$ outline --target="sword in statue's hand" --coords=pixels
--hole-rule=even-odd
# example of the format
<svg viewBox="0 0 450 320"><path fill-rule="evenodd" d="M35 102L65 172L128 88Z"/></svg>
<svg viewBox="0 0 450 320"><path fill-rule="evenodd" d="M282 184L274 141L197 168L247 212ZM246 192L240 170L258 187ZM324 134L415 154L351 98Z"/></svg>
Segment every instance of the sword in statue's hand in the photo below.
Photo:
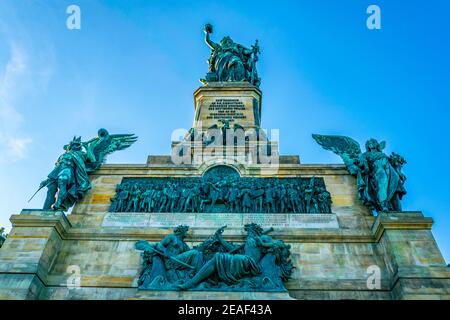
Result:
<svg viewBox="0 0 450 320"><path fill-rule="evenodd" d="M151 246L147 246L156 253L162 256L172 260L182 265L191 269L195 269L196 268L192 266L164 252L159 250L156 248L150 245Z"/></svg>
<svg viewBox="0 0 450 320"><path fill-rule="evenodd" d="M46 180L42 182L37 190L31 197L28 201L28 203L34 198L39 191L45 187L50 183L49 180Z"/></svg>

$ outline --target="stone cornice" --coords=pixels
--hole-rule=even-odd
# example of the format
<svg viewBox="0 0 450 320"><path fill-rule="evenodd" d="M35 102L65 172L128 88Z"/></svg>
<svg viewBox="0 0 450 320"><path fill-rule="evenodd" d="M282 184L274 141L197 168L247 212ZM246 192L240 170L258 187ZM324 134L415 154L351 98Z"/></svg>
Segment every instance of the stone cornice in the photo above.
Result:
<svg viewBox="0 0 450 320"><path fill-rule="evenodd" d="M178 176L201 175L201 165L195 165L155 164L129 164L125 165L121 164L111 164L107 165L104 165L91 176L115 175L132 176ZM345 166L340 164L280 164L275 174L272 175L279 176L314 175L318 176L337 175L350 175ZM267 172L274 172L273 168L262 165L246 165L246 170L249 174L263 172L267 169Z"/></svg>
<svg viewBox="0 0 450 320"><path fill-rule="evenodd" d="M39 210L23 209L20 215L12 215L10 219L13 227L54 227L57 232L62 239L64 239L67 232L72 226L70 222L66 216L63 212L59 212Z"/></svg>
<svg viewBox="0 0 450 320"><path fill-rule="evenodd" d="M426 230L430 230L434 222L432 218L428 217L424 217L422 212L392 212L390 213L380 213L376 219L372 227L372 231L377 242L380 240L385 230Z"/></svg>
<svg viewBox="0 0 450 320"><path fill-rule="evenodd" d="M138 240L159 241L172 232L172 228L119 228L110 227L106 228L73 228L65 235L65 239L70 240L90 240L111 241L115 240L132 241ZM373 235L359 231L349 230L301 229L290 229L284 228L275 231L271 234L274 238L294 243L316 242L323 243L371 243L375 241ZM216 228L197 228L193 227L190 231L186 240L188 242L201 242L211 237ZM234 241L241 242L245 241L245 233L240 229L234 229L229 228L223 237L228 241Z"/></svg>
<svg viewBox="0 0 450 320"><path fill-rule="evenodd" d="M10 219L14 227L54 227L62 240L73 240L112 241L116 240L129 241L143 240L154 241L159 241L172 232L172 228L130 228L112 227L88 228L84 227L80 228L72 226L70 222L62 212L57 212L37 210L23 210L20 215L12 215ZM374 236L368 231L345 229L306 229L280 228L272 233L273 237L294 243L314 242L329 243L371 243L375 241ZM192 227L186 240L189 242L201 242L211 237L216 228L200 227ZM241 242L245 240L245 232L240 228L228 228L224 238L229 241L236 241Z"/></svg>
<svg viewBox="0 0 450 320"><path fill-rule="evenodd" d="M202 92L207 92L211 91L216 93L219 88L221 92L232 91L252 91L256 92L259 96L262 96L262 91L257 87L247 82L235 82L231 83L227 82L215 82L217 83L210 84L203 86L198 87L193 94L195 98L198 95Z"/></svg>
<svg viewBox="0 0 450 320"><path fill-rule="evenodd" d="M277 238L294 243L314 242L333 243L372 243L379 242L385 230L430 230L433 224L433 219L425 216L420 212L402 212L400 213L381 213L376 219L372 227L372 232L368 231L345 229L330 230L324 229L296 229L284 228L276 230L272 235ZM21 214L11 216L10 220L14 227L54 227L63 240L98 240L102 241L121 240L141 240L158 241L173 231L169 228L122 228L118 227L86 228L74 228L64 213L38 210L23 210ZM200 242L209 238L216 228L192 228L186 240L190 242ZM223 237L230 241L244 241L245 233L240 229L229 228Z"/></svg>

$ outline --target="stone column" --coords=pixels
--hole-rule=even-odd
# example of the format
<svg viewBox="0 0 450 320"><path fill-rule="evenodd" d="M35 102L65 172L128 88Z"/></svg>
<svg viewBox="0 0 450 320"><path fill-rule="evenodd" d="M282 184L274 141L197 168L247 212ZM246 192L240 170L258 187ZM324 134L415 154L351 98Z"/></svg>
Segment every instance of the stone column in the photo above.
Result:
<svg viewBox="0 0 450 320"><path fill-rule="evenodd" d="M378 242L378 248L384 259L388 273L390 277L392 299L450 299L450 268L446 267L445 261L436 243L431 231L433 219L426 217L420 212L399 212L397 213L380 213L374 223L372 229Z"/></svg>
<svg viewBox="0 0 450 320"><path fill-rule="evenodd" d="M63 236L71 226L64 213L60 212L36 210L23 210L20 215L12 215L10 219L12 223L13 227L6 241L0 251L0 299L39 299L39 296L45 287L47 276L62 246Z"/></svg>

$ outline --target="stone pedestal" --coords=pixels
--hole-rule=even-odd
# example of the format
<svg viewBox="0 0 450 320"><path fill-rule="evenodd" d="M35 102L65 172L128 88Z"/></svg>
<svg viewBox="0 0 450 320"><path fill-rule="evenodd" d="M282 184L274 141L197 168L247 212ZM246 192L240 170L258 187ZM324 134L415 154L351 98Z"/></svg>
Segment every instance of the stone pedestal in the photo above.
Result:
<svg viewBox="0 0 450 320"><path fill-rule="evenodd" d="M280 162L278 141L270 141L266 132L261 129L261 103L262 93L258 88L246 82L218 82L200 87L194 92L194 102L195 114L192 129L181 141L172 141L172 162L176 164L192 164L197 165L207 162L228 159L240 164L269 164L277 166Z"/></svg>
<svg viewBox="0 0 450 320"><path fill-rule="evenodd" d="M12 215L10 220L14 226L10 233L0 251L0 299L37 299L44 289L47 282L47 278L55 260L59 253L62 245L63 240L62 236L71 226L64 213L59 212L36 210L25 210L19 215Z"/></svg>
<svg viewBox="0 0 450 320"><path fill-rule="evenodd" d="M218 123L219 120L230 120L230 125L238 124L247 130L247 129L259 127L261 123L261 99L262 93L258 88L246 82L221 83L219 82L200 87L194 92L195 108L195 115L193 124L193 128L205 130Z"/></svg>
<svg viewBox="0 0 450 320"><path fill-rule="evenodd" d="M91 204L84 213L76 210L67 217L61 213L25 209L20 215L11 216L13 227L4 245L0 250L0 299L7 299L195 299L239 300L256 299L387 299L450 299L450 269L446 265L431 232L433 220L423 216L422 212L408 212L381 214L374 219L357 212L335 207L336 213L327 218L338 222L324 224L322 215L291 215L287 221L293 222L292 217L297 218L293 225L279 225L273 233L274 237L285 241L291 245L292 258L295 268L293 276L286 284L289 293L265 292L244 292L154 291L138 290L137 282L141 268L140 252L133 248L137 240L159 241L171 232L171 226L176 225L164 218L158 227L148 224L146 220L161 218L158 214L117 214L95 211L96 204ZM217 219L213 215L208 219L194 218L187 240L191 247L207 239L222 219L231 218L230 227L223 235L227 241L243 242L245 236L241 229L231 226L234 220L245 219L244 214L231 217L226 214L217 214ZM70 266L78 266L80 270L79 288L67 287ZM380 287L368 287L369 268L379 267Z"/></svg>
<svg viewBox="0 0 450 320"><path fill-rule="evenodd" d="M422 212L399 212L397 213L381 213L377 218L372 228L380 247L384 252L387 272L390 278L391 295L393 299L450 299L450 268L448 268L431 232L433 220L423 216Z"/></svg>

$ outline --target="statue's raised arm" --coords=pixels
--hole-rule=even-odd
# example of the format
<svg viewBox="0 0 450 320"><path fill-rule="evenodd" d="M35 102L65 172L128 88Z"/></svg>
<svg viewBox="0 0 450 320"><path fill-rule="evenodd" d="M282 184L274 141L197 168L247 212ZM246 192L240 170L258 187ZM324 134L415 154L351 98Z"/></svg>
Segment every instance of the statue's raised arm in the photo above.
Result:
<svg viewBox="0 0 450 320"><path fill-rule="evenodd" d="M219 46L220 45L214 42L210 39L210 35L213 31L213 28L211 24L206 24L204 28L205 37L205 41L207 45L212 49L210 50L216 50Z"/></svg>

